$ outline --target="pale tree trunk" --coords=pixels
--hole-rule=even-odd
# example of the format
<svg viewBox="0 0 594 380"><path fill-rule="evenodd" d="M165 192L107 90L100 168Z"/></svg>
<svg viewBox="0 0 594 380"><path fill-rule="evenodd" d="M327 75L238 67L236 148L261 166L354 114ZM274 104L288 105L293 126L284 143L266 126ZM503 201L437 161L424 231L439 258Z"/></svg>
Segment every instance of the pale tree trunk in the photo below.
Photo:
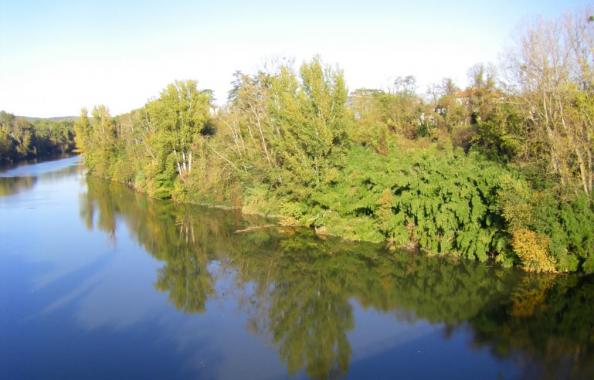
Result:
<svg viewBox="0 0 594 380"><path fill-rule="evenodd" d="M574 132L575 128L570 129L566 122L564 112L564 108L560 99L558 99L558 103L560 116L561 120L561 124L568 139L569 143L575 154L577 158L583 188L585 192L589 194L590 192L588 181L588 177L587 168L583 154L579 145L575 140L574 136Z"/></svg>
<svg viewBox="0 0 594 380"><path fill-rule="evenodd" d="M173 150L174 154L176 158L176 163L177 171L179 176L183 181L191 172L191 168L192 154L191 150L187 155L186 152L182 150L181 155L181 159L176 150Z"/></svg>
<svg viewBox="0 0 594 380"><path fill-rule="evenodd" d="M564 175L561 169L561 164L557 144L558 146L558 142L552 127L551 126L551 118L549 115L549 108L547 105L547 96L546 91L543 87L542 94L542 102L544 123L544 127L550 148L551 162L553 169L559 176L562 186L565 186L565 180Z"/></svg>
<svg viewBox="0 0 594 380"><path fill-rule="evenodd" d="M252 106L252 113L254 114L256 121L256 125L258 128L259 133L261 142L261 145L264 151L267 160L270 166L273 166L272 163L269 153L267 145L263 134L261 122L259 114L257 110L255 110Z"/></svg>

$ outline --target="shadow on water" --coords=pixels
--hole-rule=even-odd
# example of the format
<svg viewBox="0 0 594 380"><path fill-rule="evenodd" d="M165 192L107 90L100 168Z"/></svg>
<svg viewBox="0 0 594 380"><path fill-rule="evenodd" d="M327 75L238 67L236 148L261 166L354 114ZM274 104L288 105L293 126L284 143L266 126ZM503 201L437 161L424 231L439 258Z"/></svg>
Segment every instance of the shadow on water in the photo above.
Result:
<svg viewBox="0 0 594 380"><path fill-rule="evenodd" d="M523 361L523 378L594 378L594 282L592 277L531 275L470 262L459 262L401 252L389 253L375 245L349 243L336 239L320 239L303 229L263 228L240 232L248 226L263 225L266 221L258 218L242 217L238 213L151 200L124 187L93 178L88 178L87 192L80 196L80 215L89 229L98 228L115 237L116 223L123 222L146 251L165 264L157 276L155 288L166 293L176 308L187 313L204 313L207 299L215 296L215 275L208 265L216 262L218 269L234 272L234 286L242 292L243 307L250 316L249 329L271 340L291 375L303 371L312 378L340 377L348 372L352 354L347 333L355 328L353 300L364 307L393 315L398 320L407 322L424 321L445 326L446 336L461 328L470 328L474 348L485 348L497 357Z"/></svg>
<svg viewBox="0 0 594 380"><path fill-rule="evenodd" d="M29 172L30 175L32 171L39 173L50 170L54 167L59 166L70 165L74 163L77 163L81 160L79 155L66 154L66 155L58 154L60 155L51 156L38 159L25 160L10 164L0 163L0 177L22 175L23 172Z"/></svg>
<svg viewBox="0 0 594 380"><path fill-rule="evenodd" d="M12 168L4 172L0 172L0 197L13 195L19 193L32 189L39 181L44 182L54 182L71 176L76 173L81 171L79 164L79 157L69 157L71 158L45 162L33 165L27 165L23 164Z"/></svg>

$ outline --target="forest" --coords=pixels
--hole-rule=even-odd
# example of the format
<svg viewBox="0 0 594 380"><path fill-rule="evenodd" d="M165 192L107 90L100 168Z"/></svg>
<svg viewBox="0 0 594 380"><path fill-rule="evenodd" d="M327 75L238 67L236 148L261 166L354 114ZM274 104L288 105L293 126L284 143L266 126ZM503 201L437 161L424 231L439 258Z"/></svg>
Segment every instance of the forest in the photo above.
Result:
<svg viewBox="0 0 594 380"><path fill-rule="evenodd" d="M22 117L18 117L4 111L0 111L0 165L5 164L13 164L19 161L59 156L73 152L75 147L74 140L74 121L68 118L48 119L29 119Z"/></svg>
<svg viewBox="0 0 594 380"><path fill-rule="evenodd" d="M332 235L347 239L381 243L392 249L403 247L432 254L494 262L538 272L594 272L594 208L592 199L594 134L594 23L587 13L575 12L559 18L527 24L498 66L478 64L470 68L468 85L462 88L448 78L421 93L413 76L398 77L387 89L348 89L342 71L316 57L298 67L280 62L275 68L251 73L235 72L227 103L216 107L211 90L200 88L196 81L175 81L141 108L113 117L105 105L82 111L74 126L76 143L91 174L123 183L154 198L241 209L243 213L273 216L282 225L311 227L319 236Z"/></svg>

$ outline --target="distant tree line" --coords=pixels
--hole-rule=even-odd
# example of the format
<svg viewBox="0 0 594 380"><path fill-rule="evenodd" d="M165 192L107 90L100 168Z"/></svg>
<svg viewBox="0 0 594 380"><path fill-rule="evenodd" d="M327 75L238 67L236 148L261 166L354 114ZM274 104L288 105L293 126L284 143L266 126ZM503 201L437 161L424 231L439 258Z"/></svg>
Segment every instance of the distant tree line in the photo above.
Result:
<svg viewBox="0 0 594 380"><path fill-rule="evenodd" d="M16 116L0 110L0 164L13 163L22 160L41 158L66 154L72 152L75 146L74 141L74 121L67 119L58 120L44 119L38 119L30 120L26 118Z"/></svg>
<svg viewBox="0 0 594 380"><path fill-rule="evenodd" d="M291 65L279 64L275 69L251 74L236 72L227 104L215 108L211 91L199 89L195 81L175 82L140 109L113 118L104 106L95 107L89 116L85 109L75 126L77 144L91 173L125 183L154 197L241 208L245 212L280 216L280 223L312 227L319 235L329 234L355 240L385 242L390 248L405 245L433 253L493 261L534 271L594 271L594 213L592 200L594 133L594 27L585 13L575 12L556 20L529 25L504 61L501 75L492 66L476 65L469 72L470 85L462 90L449 78L431 87L425 97L418 94L414 77L399 77L389 90L363 89L348 92L341 70L323 65L317 57L296 70Z"/></svg>

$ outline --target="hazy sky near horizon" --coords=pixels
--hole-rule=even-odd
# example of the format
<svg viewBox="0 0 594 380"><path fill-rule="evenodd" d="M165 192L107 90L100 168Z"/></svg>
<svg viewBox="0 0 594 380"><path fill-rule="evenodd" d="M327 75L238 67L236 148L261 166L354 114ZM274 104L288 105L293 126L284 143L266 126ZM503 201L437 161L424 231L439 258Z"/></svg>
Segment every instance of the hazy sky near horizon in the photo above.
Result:
<svg viewBox="0 0 594 380"><path fill-rule="evenodd" d="M225 102L234 71L254 72L273 59L294 58L296 65L318 54L325 63L339 66L344 72L348 87L386 88L396 76L415 75L422 93L428 84L450 77L464 85L469 67L478 62L497 62L500 53L512 43L514 33L521 24L534 17L557 17L566 11L590 5L592 1L573 0L445 1L387 1L377 0L355 1L213 1L59 1L0 0L0 109L19 115L47 117L79 114L80 108L106 104L114 115L142 106L148 99L156 97L165 85L177 79L197 79L200 87L214 89L218 104Z"/></svg>

